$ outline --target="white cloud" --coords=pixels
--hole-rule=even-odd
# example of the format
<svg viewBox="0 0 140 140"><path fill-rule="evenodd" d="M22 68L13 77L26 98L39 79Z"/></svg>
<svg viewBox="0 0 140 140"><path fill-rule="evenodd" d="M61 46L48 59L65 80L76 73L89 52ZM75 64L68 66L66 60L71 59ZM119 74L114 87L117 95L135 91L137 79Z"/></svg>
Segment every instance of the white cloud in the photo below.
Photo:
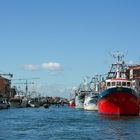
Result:
<svg viewBox="0 0 140 140"><path fill-rule="evenodd" d="M25 70L32 71L34 71L39 69L43 69L48 71L49 73L50 71L50 74L54 75L61 71L62 69L62 65L61 67L60 63L54 62L47 62L49 63L35 64L37 65L33 64L26 64L21 67Z"/></svg>
<svg viewBox="0 0 140 140"><path fill-rule="evenodd" d="M34 71L38 69L39 67L39 65L30 64L26 64L24 65L23 66L23 67L25 70Z"/></svg>
<svg viewBox="0 0 140 140"><path fill-rule="evenodd" d="M61 65L58 63L54 62L50 62L48 63L44 63L41 65L43 69L45 69L51 71L60 71L61 69Z"/></svg>

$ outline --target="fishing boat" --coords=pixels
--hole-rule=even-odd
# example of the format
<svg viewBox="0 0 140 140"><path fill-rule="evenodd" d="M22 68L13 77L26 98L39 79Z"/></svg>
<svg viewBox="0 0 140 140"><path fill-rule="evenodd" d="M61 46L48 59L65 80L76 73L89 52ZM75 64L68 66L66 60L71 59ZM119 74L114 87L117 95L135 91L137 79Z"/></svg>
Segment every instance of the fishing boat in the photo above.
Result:
<svg viewBox="0 0 140 140"><path fill-rule="evenodd" d="M84 107L84 106L85 92L83 91L79 91L81 92L76 93L75 100L75 108L83 109Z"/></svg>
<svg viewBox="0 0 140 140"><path fill-rule="evenodd" d="M73 107L71 108L75 107L75 91L76 91L75 87L74 87L71 92L70 94L70 98L68 102L70 107Z"/></svg>
<svg viewBox="0 0 140 140"><path fill-rule="evenodd" d="M108 114L125 115L139 115L139 94L136 88L136 87L133 86L133 79L130 79L127 73L126 74L127 68L127 67L124 61L123 60L124 55L118 52L114 54L113 57L117 59L116 63L112 64L111 68L105 81L104 82L104 88L102 92L100 92L98 102L98 112L102 114Z"/></svg>
<svg viewBox="0 0 140 140"><path fill-rule="evenodd" d="M84 82L80 84L77 90L75 90L75 108L84 109L84 106L85 96L89 94L91 90L90 89L90 84L89 80L88 82L89 78L87 75L85 78L84 76Z"/></svg>
<svg viewBox="0 0 140 140"><path fill-rule="evenodd" d="M98 109L97 101L98 99L99 90L100 88L99 89L100 79L101 75L94 75L96 76L92 77L90 84L89 82L89 86L90 92L89 90L88 94L86 94L84 102L84 109L90 111L97 111Z"/></svg>
<svg viewBox="0 0 140 140"><path fill-rule="evenodd" d="M98 94L92 93L88 94L90 95L85 96L84 107L85 110L92 111L97 111L98 109L97 102L98 98Z"/></svg>
<svg viewBox="0 0 140 140"><path fill-rule="evenodd" d="M69 105L71 107L75 107L75 99L73 97L71 100L70 98Z"/></svg>

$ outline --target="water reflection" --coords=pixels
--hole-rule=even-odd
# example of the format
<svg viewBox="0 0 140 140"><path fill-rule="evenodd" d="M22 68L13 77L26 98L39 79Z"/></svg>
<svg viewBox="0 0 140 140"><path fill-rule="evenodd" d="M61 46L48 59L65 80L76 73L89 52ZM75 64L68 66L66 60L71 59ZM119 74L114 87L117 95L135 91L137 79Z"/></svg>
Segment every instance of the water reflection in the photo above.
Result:
<svg viewBox="0 0 140 140"><path fill-rule="evenodd" d="M138 124L140 117L140 116L127 116L111 115L107 115L99 114L99 118L100 118L102 122L104 127L106 127L104 134L105 135L107 139L108 139L111 135L112 139L117 140L115 139L120 140L139 140L140 138L140 131L138 131ZM108 135L110 136L107 136Z"/></svg>
<svg viewBox="0 0 140 140"><path fill-rule="evenodd" d="M100 117L104 119L117 120L127 120L136 119L140 119L140 116L130 116L126 115L122 116L118 115L109 115L105 114L107 115L101 114L99 114Z"/></svg>

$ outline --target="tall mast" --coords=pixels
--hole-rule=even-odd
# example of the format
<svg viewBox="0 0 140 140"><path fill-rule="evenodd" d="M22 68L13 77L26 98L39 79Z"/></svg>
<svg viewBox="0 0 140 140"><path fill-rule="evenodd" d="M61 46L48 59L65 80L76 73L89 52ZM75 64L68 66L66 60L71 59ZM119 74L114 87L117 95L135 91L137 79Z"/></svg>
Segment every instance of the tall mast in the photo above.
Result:
<svg viewBox="0 0 140 140"><path fill-rule="evenodd" d="M124 60L123 62L123 57L124 57L123 53L119 52L115 52L117 53L113 53L113 57L116 61L116 62L112 64L109 72L108 73L107 79L108 77L108 79L113 78L126 78L126 66Z"/></svg>
<svg viewBox="0 0 140 140"><path fill-rule="evenodd" d="M120 52L117 52L113 54L113 56L116 60L117 58L116 65L116 78L125 78L127 77L123 74L125 73L124 68L124 63L123 59L124 55Z"/></svg>

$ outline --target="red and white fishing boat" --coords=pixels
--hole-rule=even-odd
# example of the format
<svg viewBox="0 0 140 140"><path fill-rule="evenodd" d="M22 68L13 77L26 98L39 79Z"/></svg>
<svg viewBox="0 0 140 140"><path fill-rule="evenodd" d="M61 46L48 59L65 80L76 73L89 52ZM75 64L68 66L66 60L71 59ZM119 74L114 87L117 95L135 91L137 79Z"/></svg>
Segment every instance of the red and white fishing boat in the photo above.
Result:
<svg viewBox="0 0 140 140"><path fill-rule="evenodd" d="M108 114L125 115L139 115L139 94L135 85L135 83L134 79L130 79L128 75L127 73L126 75L126 66L123 60L121 59L125 56L121 55L123 54L117 53L114 55L114 58L117 58L117 62L113 64L112 65L110 72L109 72L104 84L105 84L104 90L99 94L98 105L98 112L104 114Z"/></svg>
<svg viewBox="0 0 140 140"><path fill-rule="evenodd" d="M71 107L75 107L75 99L73 97L71 100L70 98L69 105Z"/></svg>

